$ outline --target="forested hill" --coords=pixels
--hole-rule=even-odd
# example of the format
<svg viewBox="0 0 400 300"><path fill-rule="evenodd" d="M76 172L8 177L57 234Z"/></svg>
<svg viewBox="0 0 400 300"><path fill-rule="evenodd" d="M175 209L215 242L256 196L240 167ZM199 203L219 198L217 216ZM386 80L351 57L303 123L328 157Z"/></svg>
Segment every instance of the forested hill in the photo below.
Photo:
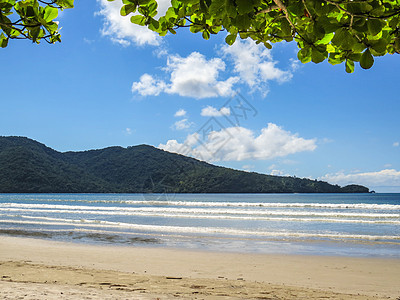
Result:
<svg viewBox="0 0 400 300"><path fill-rule="evenodd" d="M162 193L166 192L173 193L330 193L369 192L368 188L356 185L341 187L321 181L291 177L272 176L235 170L216 166L177 154L167 152L148 145L133 146L128 148L116 147L79 152L69 152L61 153L33 140L23 137L0 137L0 193Z"/></svg>

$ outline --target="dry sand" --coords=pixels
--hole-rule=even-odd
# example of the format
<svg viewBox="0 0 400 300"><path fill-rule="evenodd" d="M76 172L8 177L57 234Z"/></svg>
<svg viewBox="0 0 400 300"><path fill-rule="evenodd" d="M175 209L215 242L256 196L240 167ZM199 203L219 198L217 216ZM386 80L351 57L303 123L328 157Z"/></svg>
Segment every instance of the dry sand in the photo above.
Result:
<svg viewBox="0 0 400 300"><path fill-rule="evenodd" d="M221 253L179 250L175 249L110 246L96 246L48 241L24 238L0 237L0 298L7 299L180 299L400 299L400 259L311 256L251 254Z"/></svg>

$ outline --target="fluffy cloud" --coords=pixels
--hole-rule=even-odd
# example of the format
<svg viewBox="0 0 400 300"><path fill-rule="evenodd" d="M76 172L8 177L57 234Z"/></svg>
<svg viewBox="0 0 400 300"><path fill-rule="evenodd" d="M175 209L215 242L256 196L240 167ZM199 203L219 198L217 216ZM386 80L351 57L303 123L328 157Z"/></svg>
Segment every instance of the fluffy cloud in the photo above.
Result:
<svg viewBox="0 0 400 300"><path fill-rule="evenodd" d="M276 169L272 169L270 172L270 175L277 176L291 176L287 174L281 170Z"/></svg>
<svg viewBox="0 0 400 300"><path fill-rule="evenodd" d="M284 130L275 124L269 123L267 127L262 129L260 134L256 136L253 131L242 127L232 127L223 129L219 131L211 131L205 137L197 133L189 135L184 143L180 143L175 140L170 140L165 144L160 144L158 147L164 150L190 156L207 161L239 161L251 159L257 159L261 160L270 159L277 157L282 157L299 152L306 151L313 151L316 147L316 139L304 139L295 134Z"/></svg>
<svg viewBox="0 0 400 300"><path fill-rule="evenodd" d="M174 115L176 117L181 117L185 116L187 112L183 109L181 109L177 111Z"/></svg>
<svg viewBox="0 0 400 300"><path fill-rule="evenodd" d="M230 114L230 108L226 107L223 107L219 110L212 106L208 106L204 108L203 108L201 112L201 116L214 117L218 117L226 115L229 116Z"/></svg>
<svg viewBox="0 0 400 300"><path fill-rule="evenodd" d="M393 169L384 169L384 170L373 172L356 173L348 174L341 172L334 174L328 174L320 178L328 182L341 185L354 184L359 184L371 187L385 186L390 187L398 187L400 190L400 171Z"/></svg>
<svg viewBox="0 0 400 300"><path fill-rule="evenodd" d="M232 46L224 45L222 49L223 54L232 58L234 65L234 71L239 74L241 79L251 87L259 89L264 88L263 83L273 80L282 83L290 80L293 76L291 71L284 71L276 67L277 62L273 60L270 50L266 49L262 44L257 45L252 40L247 40L245 41L236 41Z"/></svg>
<svg viewBox="0 0 400 300"><path fill-rule="evenodd" d="M399 142L394 142L393 145L394 147L398 147L400 144Z"/></svg>
<svg viewBox="0 0 400 300"><path fill-rule="evenodd" d="M232 87L240 78L235 77L231 77L226 80L219 80L220 72L225 70L225 63L219 58L215 58L208 60L201 54L197 52L193 52L188 57L184 58L177 55L168 56L167 65L164 70L170 74L170 82L158 81L154 80L152 76L147 74L143 75L139 82L134 82L132 86L132 92L136 92L142 95L157 95L162 91L171 94L177 94L181 96L193 97L198 99L203 98L222 96L229 96L233 94Z"/></svg>
<svg viewBox="0 0 400 300"><path fill-rule="evenodd" d="M101 32L104 36L108 36L113 42L118 43L124 46L128 46L133 43L137 45L143 45L147 44L154 45L159 45L161 40L159 35L145 27L134 24L130 22L130 16L124 17L120 15L120 10L122 6L122 1L116 1L110 2L106 0L97 0L101 8L97 14L103 16L104 22ZM170 5L170 1L166 0L158 0L158 15L163 15Z"/></svg>
<svg viewBox="0 0 400 300"><path fill-rule="evenodd" d="M131 89L133 93L136 92L143 96L153 95L157 96L158 95L165 89L166 85L162 80L158 80L153 78L151 75L147 74L143 74L140 78L140 82L134 82Z"/></svg>
<svg viewBox="0 0 400 300"><path fill-rule="evenodd" d="M273 60L270 51L261 45L257 45L252 41L237 41L234 45L230 46L224 45L221 50L222 58L218 57L207 59L203 54L196 52L192 52L188 57L182 57L178 55L168 55L166 65L163 69L169 76L169 81L163 81L163 92L171 94L177 94L181 96L197 98L224 97L233 95L234 86L238 84L245 84L254 90L260 90L265 96L268 91L267 83L270 81L276 81L280 83L288 81L292 78L292 71L285 71L280 69L276 66L277 62ZM238 75L226 77L226 73L232 70ZM135 89L140 94L142 94L140 89ZM229 62L229 68L226 67ZM225 79L222 78L225 73ZM135 86L137 82L132 83Z"/></svg>
<svg viewBox="0 0 400 300"><path fill-rule="evenodd" d="M184 119L180 120L176 122L175 122L173 127L177 130L181 130L189 128L192 124L188 119Z"/></svg>
<svg viewBox="0 0 400 300"><path fill-rule="evenodd" d="M204 98L222 96L229 96L232 92L232 85L237 82L237 78L229 78L225 81L219 81L218 79L220 72L225 70L225 63L219 58L215 58L208 60L201 54L197 52L193 52L186 59L176 55L168 57L166 71L170 72L170 83L165 92L172 94L177 94L181 96L188 96L196 98Z"/></svg>

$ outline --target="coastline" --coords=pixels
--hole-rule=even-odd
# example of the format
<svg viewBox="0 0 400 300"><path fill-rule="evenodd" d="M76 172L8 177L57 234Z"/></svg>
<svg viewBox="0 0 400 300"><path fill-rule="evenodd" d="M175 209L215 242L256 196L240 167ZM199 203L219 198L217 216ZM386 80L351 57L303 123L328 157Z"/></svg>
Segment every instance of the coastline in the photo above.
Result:
<svg viewBox="0 0 400 300"><path fill-rule="evenodd" d="M48 292L47 299L53 299L51 295L63 295L68 299L79 299L72 295L92 295L90 299L114 299L122 297L137 299L189 299L193 298L210 299L217 297L224 299L297 299L301 298L318 299L325 297L332 299L397 299L400 295L400 259L291 255L249 254L198 251L166 248L151 248L127 246L101 246L69 243L26 238L0 236L0 297L11 299L18 293L32 294L36 289L39 294L45 286Z"/></svg>

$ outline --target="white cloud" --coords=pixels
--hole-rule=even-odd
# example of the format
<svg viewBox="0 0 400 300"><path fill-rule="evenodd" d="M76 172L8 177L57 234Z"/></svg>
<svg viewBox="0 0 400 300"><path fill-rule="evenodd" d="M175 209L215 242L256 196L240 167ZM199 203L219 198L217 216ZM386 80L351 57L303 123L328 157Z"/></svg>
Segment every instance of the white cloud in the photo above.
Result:
<svg viewBox="0 0 400 300"><path fill-rule="evenodd" d="M83 39L84 43L89 44L89 45L95 42L95 41L84 37Z"/></svg>
<svg viewBox="0 0 400 300"><path fill-rule="evenodd" d="M393 145L394 147L398 147L400 144L399 142L394 142Z"/></svg>
<svg viewBox="0 0 400 300"><path fill-rule="evenodd" d="M120 10L122 6L122 1L114 1L110 2L106 0L97 0L101 8L101 10L95 14L103 16L104 20L103 27L101 31L102 35L110 37L113 42L118 43L124 46L128 46L133 43L136 45L143 45L147 44L152 45L159 45L161 40L158 34L150 30L146 26L141 26L131 23L130 18L133 14L124 17L120 15ZM170 5L170 1L166 0L158 0L158 15L160 16L164 14Z"/></svg>
<svg viewBox="0 0 400 300"><path fill-rule="evenodd" d="M288 61L290 61L291 69L293 71L294 71L298 70L301 66L301 64L299 60L297 59L292 58Z"/></svg>
<svg viewBox="0 0 400 300"><path fill-rule="evenodd" d="M384 169L384 170L373 172L356 173L348 174L343 173L345 172L340 172L333 174L328 174L320 178L331 183L342 185L355 184L359 184L364 185L370 187L386 186L391 187L398 187L400 190L400 171L393 169Z"/></svg>
<svg viewBox="0 0 400 300"><path fill-rule="evenodd" d="M187 112L183 109L181 109L177 111L174 115L176 117L181 117L185 116Z"/></svg>
<svg viewBox="0 0 400 300"><path fill-rule="evenodd" d="M326 144L334 142L334 140L329 138L324 138L321 140L320 141L321 144Z"/></svg>
<svg viewBox="0 0 400 300"><path fill-rule="evenodd" d="M188 57L184 58L177 55L171 56L168 58L166 71L170 73L170 83L166 91L167 93L198 98L204 98L222 96L228 96L232 94L232 85L238 81L238 78L232 77L224 81L219 81L218 79L220 72L225 70L225 63L219 58L215 58L208 60L201 54L197 52L192 52Z"/></svg>
<svg viewBox="0 0 400 300"><path fill-rule="evenodd" d="M192 123L187 120L189 119L182 119L182 120L175 122L173 127L177 130L181 130L189 128L192 124Z"/></svg>
<svg viewBox="0 0 400 300"><path fill-rule="evenodd" d="M153 95L157 96L158 95L165 89L166 85L162 80L159 80L155 79L150 75L145 73L140 77L140 81L138 82L134 82L131 89L133 93L136 92L143 96Z"/></svg>
<svg viewBox="0 0 400 300"><path fill-rule="evenodd" d="M270 175L277 176L283 176L286 174L282 171L277 169L273 169L270 171Z"/></svg>
<svg viewBox="0 0 400 300"><path fill-rule="evenodd" d="M266 49L262 44L257 45L254 41L247 40L245 41L237 41L231 46L225 45L221 48L224 55L228 55L232 58L234 65L234 71L239 74L241 79L251 87L255 89L263 90L265 95L268 91L265 83L272 80L282 83L290 80L293 76L291 71L284 71L276 67L277 61L273 60L270 50ZM292 69L295 69L292 63Z"/></svg>
<svg viewBox="0 0 400 300"><path fill-rule="evenodd" d="M217 117L224 116L224 115L229 116L230 114L230 108L226 107L223 107L219 110L212 106L207 106L201 110L201 116L213 117Z"/></svg>
<svg viewBox="0 0 400 300"><path fill-rule="evenodd" d="M276 66L277 62L273 60L270 51L261 45L257 45L252 41L237 41L234 45L230 46L226 45L222 47L222 52L224 60L228 56L233 59L224 61L222 58L216 57L208 59L202 54L198 52L193 52L185 58L178 55L167 55L167 63L163 70L169 74L169 81L163 81L162 87L162 91L169 94L175 94L186 97L192 97L197 99L215 97L227 97L233 94L234 86L240 83L244 83L254 90L258 90L265 96L268 92L268 81L275 81L282 83L290 80L293 76L291 71L285 71L280 69ZM220 78L229 71L226 66L226 62L233 63L233 71L239 76L230 76L225 79ZM143 94L138 88L136 92Z"/></svg>
<svg viewBox="0 0 400 300"><path fill-rule="evenodd" d="M131 128L126 128L125 132L127 133L125 134L131 135L133 132Z"/></svg>
<svg viewBox="0 0 400 300"><path fill-rule="evenodd" d="M208 60L201 54L197 52L193 52L188 57L184 58L177 55L170 55L167 60L167 66L163 69L170 74L170 82L160 81L155 82L151 75L145 74L146 78L141 77L140 82L133 82L132 92L136 92L142 95L157 95L162 91L171 94L177 94L181 96L186 96L199 99L203 98L223 96L229 96L233 94L232 86L240 79L237 77L231 77L225 80L219 80L220 72L225 71L225 63L219 58L215 58ZM145 83L141 82L145 79Z"/></svg>
<svg viewBox="0 0 400 300"><path fill-rule="evenodd" d="M277 157L282 157L299 152L306 151L313 151L316 147L316 139L304 139L295 134L284 130L275 124L269 123L267 127L262 129L260 134L256 137L253 131L242 127L232 127L223 129L219 131L210 131L204 140L200 140L201 136L197 133L189 135L184 143L179 143L175 140L170 140L165 144L160 144L158 147L164 150L190 156L207 161L239 161L251 159L263 160L270 159Z"/></svg>

